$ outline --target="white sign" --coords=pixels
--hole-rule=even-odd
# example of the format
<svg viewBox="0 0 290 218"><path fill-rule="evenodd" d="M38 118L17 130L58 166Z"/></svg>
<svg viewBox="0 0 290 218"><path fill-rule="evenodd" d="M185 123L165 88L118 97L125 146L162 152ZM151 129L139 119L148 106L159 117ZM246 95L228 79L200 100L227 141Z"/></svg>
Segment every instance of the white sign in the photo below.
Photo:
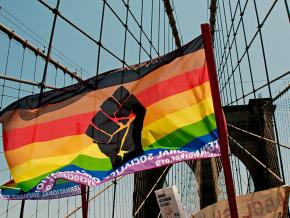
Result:
<svg viewBox="0 0 290 218"><path fill-rule="evenodd" d="M170 187L167 187L162 189L156 190L155 193L160 210L162 217L163 218L184 218L188 217L185 212L182 206L180 196L175 185Z"/></svg>

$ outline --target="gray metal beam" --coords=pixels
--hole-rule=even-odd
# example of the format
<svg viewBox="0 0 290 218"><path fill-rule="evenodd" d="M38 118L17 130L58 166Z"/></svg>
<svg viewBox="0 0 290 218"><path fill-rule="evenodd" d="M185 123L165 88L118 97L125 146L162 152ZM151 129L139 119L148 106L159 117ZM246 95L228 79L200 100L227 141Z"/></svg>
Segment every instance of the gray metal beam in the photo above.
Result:
<svg viewBox="0 0 290 218"><path fill-rule="evenodd" d="M215 26L216 22L217 3L217 1L215 0L211 0L210 6L209 10L210 8L210 16L209 20L211 31L211 33L214 41Z"/></svg>
<svg viewBox="0 0 290 218"><path fill-rule="evenodd" d="M14 39L15 40L25 47L29 49L35 53L35 55L39 55L41 57L45 59L47 59L47 57L40 49L35 47L26 40L25 40L18 35L13 31L7 28L7 27L0 23L0 31L1 31L7 34L10 39ZM48 60L48 62L52 64L57 68L62 70L63 72L68 74L73 78L79 81L79 82L83 82L83 80L78 76L76 72L72 72L68 70L68 69L58 62L49 57Z"/></svg>
<svg viewBox="0 0 290 218"><path fill-rule="evenodd" d="M179 48L181 47L181 42L180 40L178 31L176 26L176 22L173 14L173 10L171 6L170 0L163 0L165 10L167 14L169 21L169 23L171 27L173 36L175 40L176 47Z"/></svg>

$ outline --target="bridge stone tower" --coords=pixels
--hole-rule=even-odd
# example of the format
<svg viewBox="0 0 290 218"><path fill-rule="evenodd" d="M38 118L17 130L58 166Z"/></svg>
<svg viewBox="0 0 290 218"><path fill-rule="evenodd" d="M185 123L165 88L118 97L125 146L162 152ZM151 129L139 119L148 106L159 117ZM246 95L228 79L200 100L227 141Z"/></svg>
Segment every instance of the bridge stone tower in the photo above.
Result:
<svg viewBox="0 0 290 218"><path fill-rule="evenodd" d="M276 107L271 104L270 99L257 99L255 100L250 100L248 105L228 106L224 107L225 115L228 123L234 126L275 141L272 120L272 114ZM221 170L221 166L217 164L218 159L203 159L205 160L191 161L187 162L195 176L197 180L199 188L198 192L200 201L200 208L203 208L217 201L217 190L215 178L218 178L218 175ZM228 129L229 135L237 141L248 151L257 158L269 169L273 171L276 175L280 176L277 152L275 144L250 135L230 127ZM242 149L233 143L230 143L230 152L243 162L250 174L254 183L255 191L258 191L281 185L281 182L274 177L263 167L259 164ZM133 213L137 210L139 206L144 200L157 180L161 175L165 168L160 168L152 170L136 173L134 180L134 202ZM159 212L158 205L153 191L150 196L145 202L137 216L138 218L157 217ZM162 188L165 180L166 175L169 170L168 168L156 186L155 190Z"/></svg>
<svg viewBox="0 0 290 218"><path fill-rule="evenodd" d="M263 137L273 140L275 140L272 116L275 106L272 105L270 99L258 99L254 100L250 100L248 105L223 107L226 116L227 122L232 125ZM275 144L242 132L239 130L229 127L229 135L233 137L237 141L248 151L257 158L269 169L279 176L280 176L279 166L277 152ZM249 171L254 183L255 191L258 191L274 187L281 185L281 182L267 171L264 167L259 164L244 151L233 143L230 143L230 148L232 153L241 160Z"/></svg>

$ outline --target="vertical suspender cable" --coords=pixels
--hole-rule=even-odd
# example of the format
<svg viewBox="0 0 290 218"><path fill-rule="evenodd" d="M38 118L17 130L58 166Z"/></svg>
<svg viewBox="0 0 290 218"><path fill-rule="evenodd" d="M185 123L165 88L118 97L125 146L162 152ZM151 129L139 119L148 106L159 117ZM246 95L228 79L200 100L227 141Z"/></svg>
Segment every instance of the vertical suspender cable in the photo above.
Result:
<svg viewBox="0 0 290 218"><path fill-rule="evenodd" d="M59 10L60 0L58 0L57 3L56 8L53 9L54 17L51 32L49 43L47 54L45 62L45 65L43 74L41 83L39 99L39 104L41 104L41 99L43 94L45 81L46 81L48 65L50 57L50 55L52 47L53 39L55 31L57 17L59 13Z"/></svg>
<svg viewBox="0 0 290 218"><path fill-rule="evenodd" d="M263 57L265 70L266 74L268 91L269 91L269 95L271 100L273 99L272 96L272 92L270 84L268 68L266 58L265 51L262 34L261 29L262 26L261 25L258 13L256 2L256 0L254 0L254 5L256 16L257 21L258 25L258 29L260 38L261 45ZM281 152L277 127L276 118L273 110L271 110L272 114L272 119L273 117L275 135L277 143L278 151L279 158L282 175L283 183L285 183L284 169L281 154ZM278 0L275 0L272 6L273 7Z"/></svg>

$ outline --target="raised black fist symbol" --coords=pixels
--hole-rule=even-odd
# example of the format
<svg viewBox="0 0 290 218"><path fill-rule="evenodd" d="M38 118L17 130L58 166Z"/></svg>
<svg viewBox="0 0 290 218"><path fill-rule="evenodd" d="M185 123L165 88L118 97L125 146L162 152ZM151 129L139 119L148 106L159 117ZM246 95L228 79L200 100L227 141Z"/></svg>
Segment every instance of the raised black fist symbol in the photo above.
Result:
<svg viewBox="0 0 290 218"><path fill-rule="evenodd" d="M134 95L130 94L128 90L125 87L121 86L113 93L113 95L104 101L100 107L101 111L97 112L91 121L86 131L86 134L93 139L103 153L110 158L112 165L114 169L120 166L124 162L139 155L143 154L143 152L141 141L141 131L143 126L143 122L146 111L145 107L142 105Z"/></svg>

